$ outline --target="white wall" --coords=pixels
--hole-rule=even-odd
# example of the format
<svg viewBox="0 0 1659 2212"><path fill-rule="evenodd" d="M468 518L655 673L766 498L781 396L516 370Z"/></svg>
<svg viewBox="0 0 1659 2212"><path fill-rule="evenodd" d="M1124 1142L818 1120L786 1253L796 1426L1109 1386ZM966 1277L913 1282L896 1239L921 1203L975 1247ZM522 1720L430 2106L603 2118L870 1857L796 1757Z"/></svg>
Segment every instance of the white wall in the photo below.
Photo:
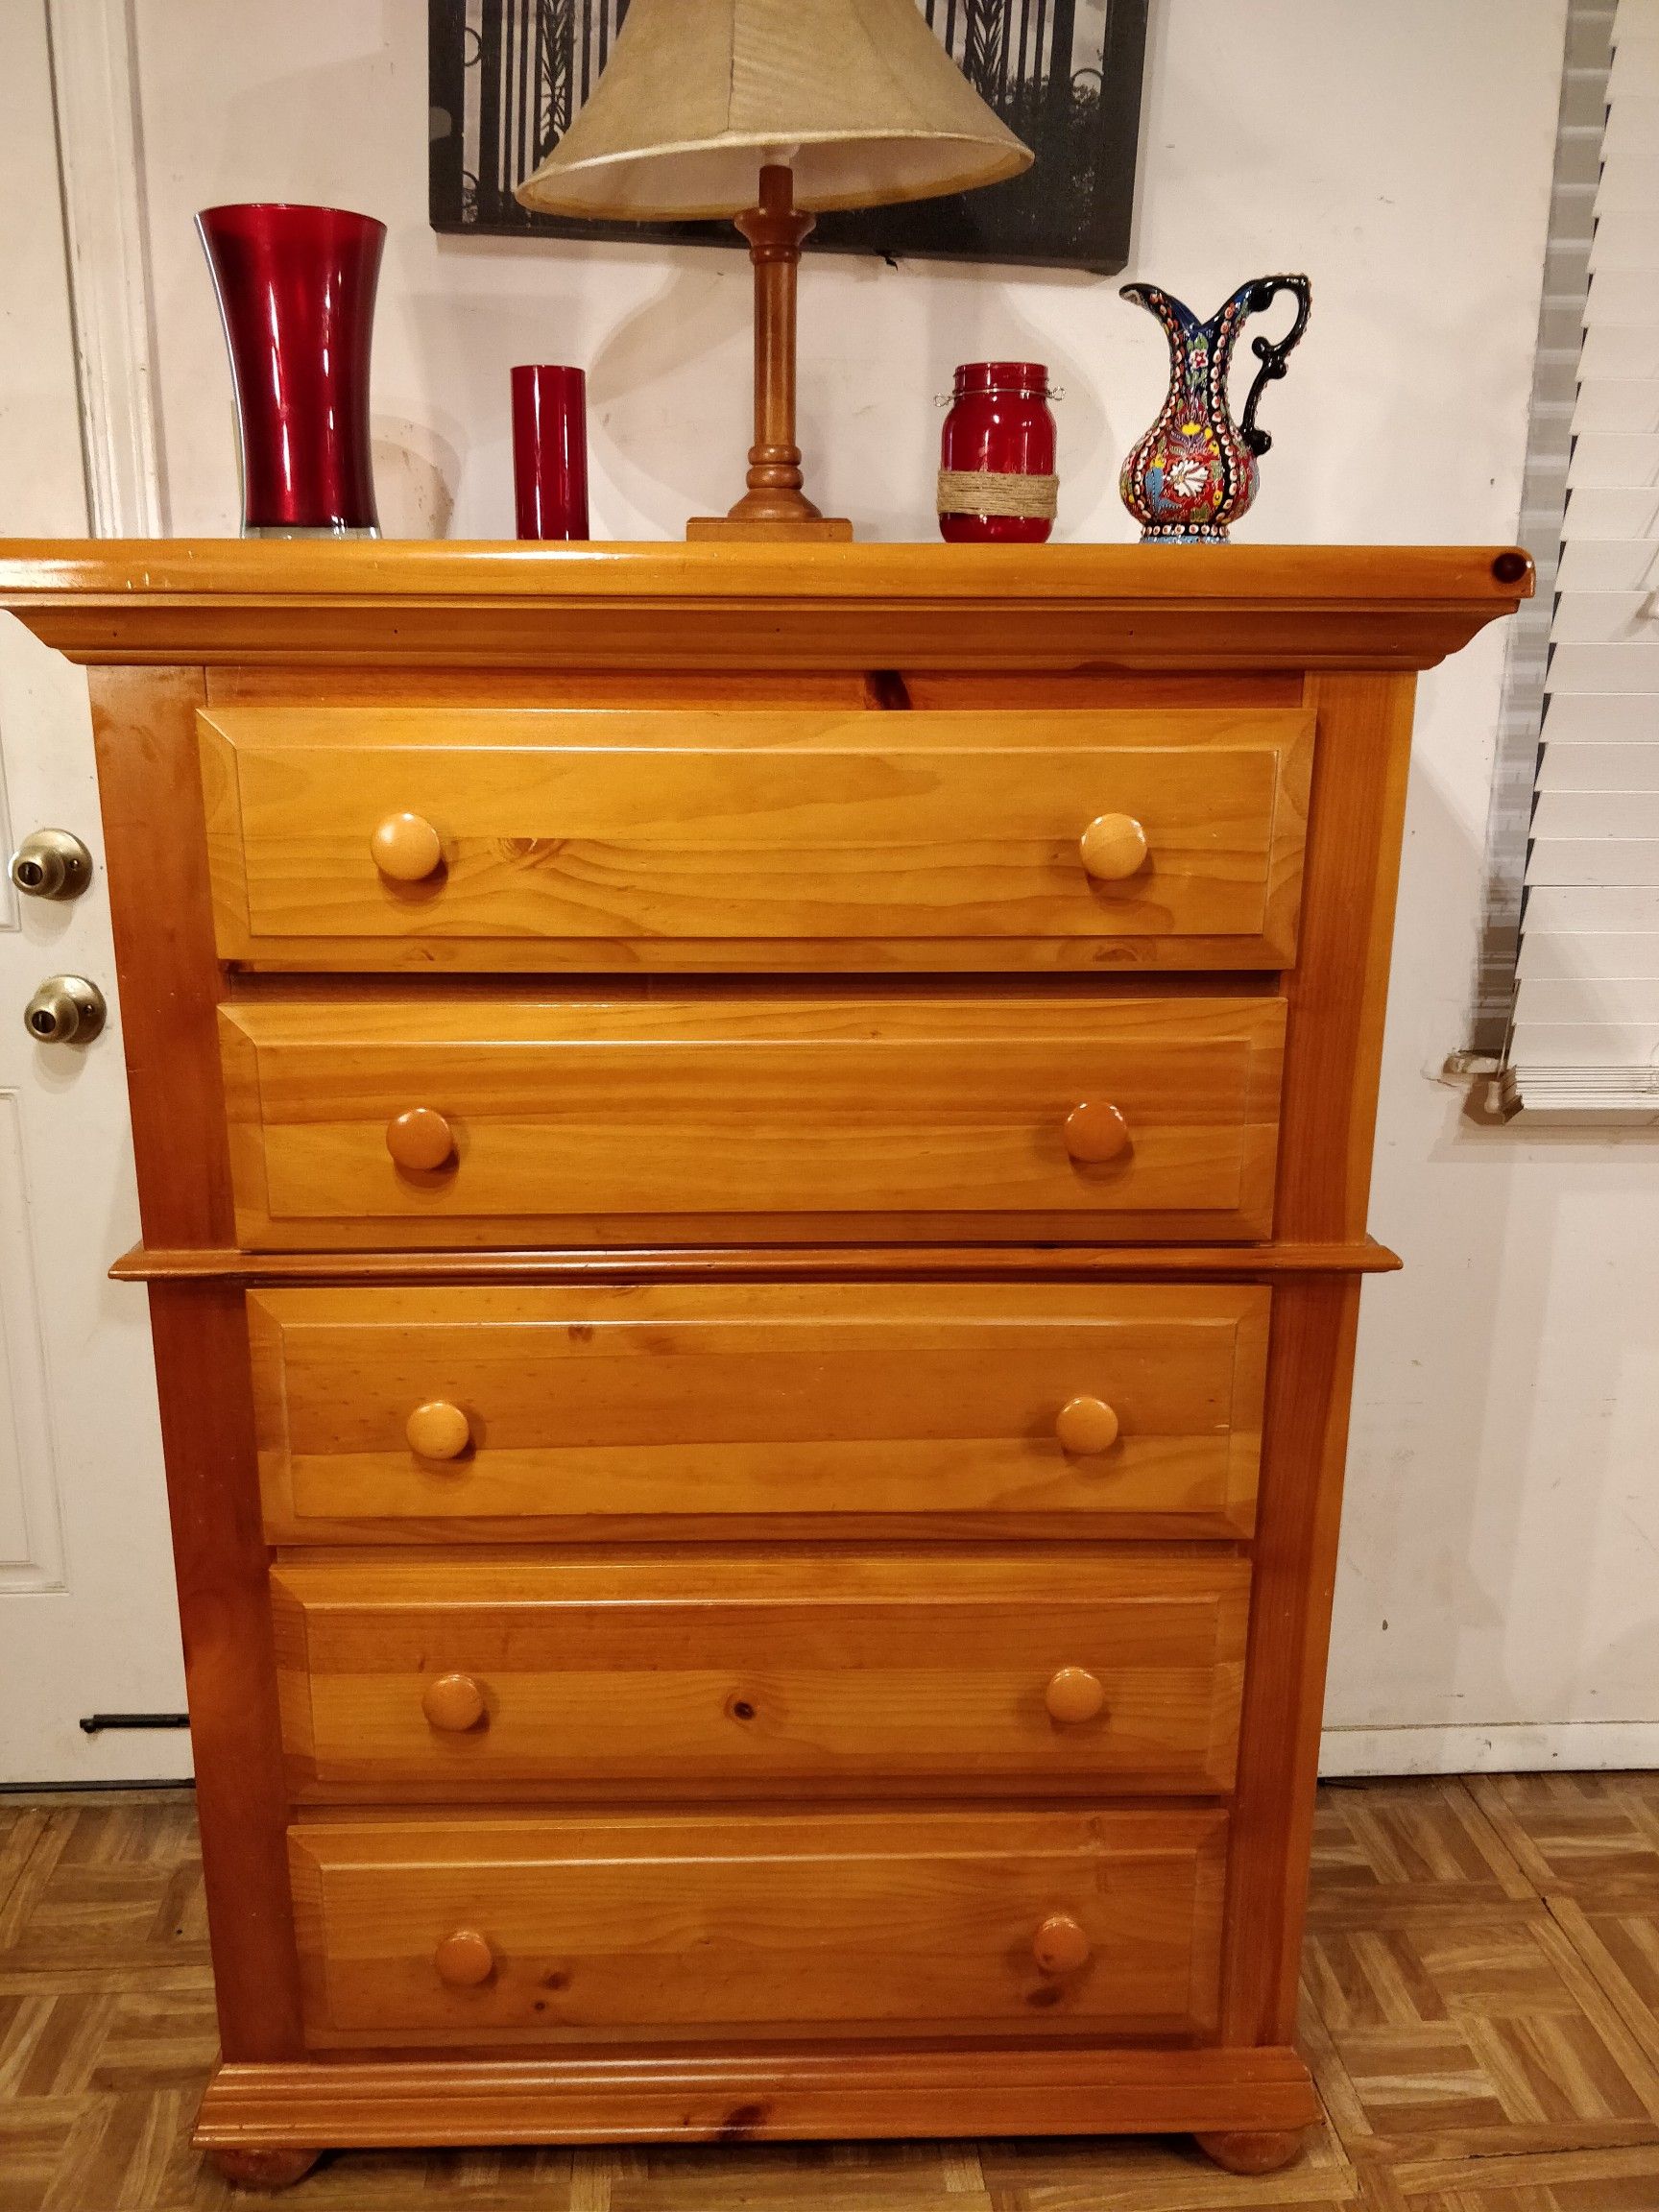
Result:
<svg viewBox="0 0 1659 2212"><path fill-rule="evenodd" d="M54 139L44 10L16 9L0 17L0 204L16 211L47 196L38 220L11 220L5 225L0 287L0 514L7 534L77 534L86 529L72 329L63 233L57 217Z"/></svg>
<svg viewBox="0 0 1659 2212"><path fill-rule="evenodd" d="M1330 1709L1334 1766L1467 1765L1522 1757L1659 1758L1659 1632L1652 1597L1659 1498L1652 1449L1659 1374L1647 1289L1659 1218L1651 1144L1468 1130L1435 1070L1464 1037L1503 640L1491 633L1423 685L1373 1219L1411 1266L1368 1290ZM1262 540L1506 541L1515 531L1563 29L1563 0L1156 0L1133 268L1209 312L1240 278L1287 266L1312 275L1311 332L1263 414L1277 441L1246 535ZM511 526L506 368L517 359L572 359L590 370L594 527L604 536L678 537L686 516L729 503L747 439L749 276L737 253L437 239L425 225L425 57L421 0L291 0L268 10L211 0L135 0L166 464L174 528L213 533L234 526L235 475L223 345L189 217L215 199L308 198L373 210L391 223L375 356L382 511L391 533L500 536ZM1121 540L1133 534L1114 491L1118 459L1162 396L1163 339L1107 280L823 258L803 290L804 432L815 493L872 537L928 537L939 392L956 361L989 352L1046 358L1062 386L1063 535Z"/></svg>

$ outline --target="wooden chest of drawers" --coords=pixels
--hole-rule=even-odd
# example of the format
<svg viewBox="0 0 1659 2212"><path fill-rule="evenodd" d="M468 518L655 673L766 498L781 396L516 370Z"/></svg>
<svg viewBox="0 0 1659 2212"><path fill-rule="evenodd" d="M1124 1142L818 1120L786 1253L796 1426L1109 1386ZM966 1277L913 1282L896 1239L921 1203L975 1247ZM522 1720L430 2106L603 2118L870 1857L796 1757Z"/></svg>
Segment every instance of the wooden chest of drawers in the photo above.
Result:
<svg viewBox="0 0 1659 2212"><path fill-rule="evenodd" d="M1315 2105L1291 2032L1358 1283L1392 1258L1366 1238L1368 1157L1414 676L1531 589L1524 555L1446 549L495 547L206 545L6 547L0 601L91 669L146 1239L115 1271L151 1284L224 2048L198 2133L234 2178L279 2183L331 2145L1185 2128L1245 2172L1287 2159Z"/></svg>

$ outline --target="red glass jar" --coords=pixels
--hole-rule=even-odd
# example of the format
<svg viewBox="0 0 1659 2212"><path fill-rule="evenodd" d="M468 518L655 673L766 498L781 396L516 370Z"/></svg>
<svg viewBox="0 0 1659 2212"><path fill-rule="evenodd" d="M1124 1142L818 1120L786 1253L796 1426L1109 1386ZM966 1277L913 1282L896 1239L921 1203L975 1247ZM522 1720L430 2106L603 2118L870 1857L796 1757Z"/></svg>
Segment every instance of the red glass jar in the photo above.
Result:
<svg viewBox="0 0 1659 2212"><path fill-rule="evenodd" d="M232 370L241 450L245 536L379 535L373 480L369 397L373 312L386 225L350 211L301 204L252 204L205 208L196 219L216 288Z"/></svg>
<svg viewBox="0 0 1659 2212"><path fill-rule="evenodd" d="M519 365L511 370L517 537L521 540L585 541L589 537L585 375L580 368L552 365Z"/></svg>
<svg viewBox="0 0 1659 2212"><path fill-rule="evenodd" d="M940 532L947 541L1039 543L1050 538L1056 510L1055 422L1047 403L1052 394L1046 367L1036 363L995 361L960 365L955 372L952 400L943 427L938 499Z"/></svg>

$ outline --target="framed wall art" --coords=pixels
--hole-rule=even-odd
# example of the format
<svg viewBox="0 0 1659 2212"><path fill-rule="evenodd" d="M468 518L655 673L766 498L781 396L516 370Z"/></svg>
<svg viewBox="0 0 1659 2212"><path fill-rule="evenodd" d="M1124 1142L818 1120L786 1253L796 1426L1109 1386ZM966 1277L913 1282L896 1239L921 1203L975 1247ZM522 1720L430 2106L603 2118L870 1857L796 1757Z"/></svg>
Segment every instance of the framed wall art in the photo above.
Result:
<svg viewBox="0 0 1659 2212"><path fill-rule="evenodd" d="M1075 268L1110 275L1124 266L1130 239L1148 0L916 0L926 19L979 93L1036 153L1034 167L1016 179L968 194L824 216L814 235L814 249ZM513 198L514 186L550 152L589 94L626 14L628 0L429 0L430 221L446 233L647 240L741 247L728 224L642 224L635 229L529 214Z"/></svg>

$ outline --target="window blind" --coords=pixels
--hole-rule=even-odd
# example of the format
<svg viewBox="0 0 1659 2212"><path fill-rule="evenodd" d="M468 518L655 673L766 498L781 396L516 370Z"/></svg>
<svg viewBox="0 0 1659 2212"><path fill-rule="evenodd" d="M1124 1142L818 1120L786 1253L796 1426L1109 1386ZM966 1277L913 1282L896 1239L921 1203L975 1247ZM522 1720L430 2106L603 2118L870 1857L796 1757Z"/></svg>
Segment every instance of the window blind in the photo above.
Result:
<svg viewBox="0 0 1659 2212"><path fill-rule="evenodd" d="M1659 1118L1659 0L1617 0L1568 468L1566 507L1544 685L1545 701L1504 1089L1520 1110Z"/></svg>

